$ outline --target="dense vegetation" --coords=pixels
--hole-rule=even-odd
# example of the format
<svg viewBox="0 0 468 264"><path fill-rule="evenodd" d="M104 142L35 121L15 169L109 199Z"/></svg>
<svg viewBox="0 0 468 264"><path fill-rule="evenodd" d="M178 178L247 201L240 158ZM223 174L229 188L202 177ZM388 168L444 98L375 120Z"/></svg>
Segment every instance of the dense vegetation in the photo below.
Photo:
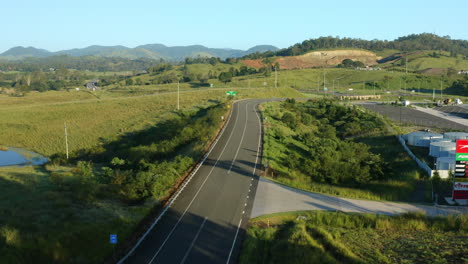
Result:
<svg viewBox="0 0 468 264"><path fill-rule="evenodd" d="M296 103L292 98L283 103L269 103L264 105L265 142L264 147L264 163L267 167L267 176L277 181L297 188L351 197L372 199L403 200L409 199L413 188L413 180L419 178L419 171L402 149L398 144L396 138L387 135L384 119L357 106L346 106L326 100L316 100L303 103ZM400 172L402 166L406 169Z"/></svg>
<svg viewBox="0 0 468 264"><path fill-rule="evenodd" d="M73 176L68 173L63 174L57 173L52 174L52 180L59 185L69 182L70 178L76 177L77 181L71 183L82 184L89 184L88 188L76 188L93 193L93 186L105 186L100 192L101 197L105 191L112 197L119 197L123 200L131 202L142 201L150 197L160 199L165 196L175 183L201 155L204 147L221 123L221 117L226 111L225 105L217 105L193 112L182 112L172 119L167 120L151 128L123 135L102 145L93 148L81 150L71 153L71 161L77 162L77 168ZM68 163L63 155L52 155L52 164ZM97 171L93 170L92 163L99 163L101 168Z"/></svg>
<svg viewBox="0 0 468 264"><path fill-rule="evenodd" d="M243 246L239 263L306 263L310 264L319 263L453 263L464 263L468 261L466 257L467 237L467 223L468 219L466 215L432 218L419 214L406 214L393 217L389 216L365 214L350 214L338 212L307 212L287 213L268 215L251 220Z"/></svg>
<svg viewBox="0 0 468 264"><path fill-rule="evenodd" d="M427 50L438 50L450 52L454 56L461 54L464 56L468 56L468 41L464 40L452 40L449 36L441 37L433 34L425 33L420 34L414 34L398 38L392 41L380 40L367 40L351 38L327 37L322 37L315 39L309 39L285 49L274 52L269 51L264 53L258 53L245 56L245 58L250 58L255 59L263 57L280 56L294 56L304 54L310 51L321 49L352 48L359 48L374 51L381 51L385 49L391 49L405 52Z"/></svg>
<svg viewBox="0 0 468 264"><path fill-rule="evenodd" d="M161 62L161 60L145 59L144 58L138 59L129 59L117 57L83 56L75 57L76 56L59 55L43 58L29 57L22 60L14 61L4 60L0 60L0 71L20 71L24 72L45 71L49 71L50 68L61 69L59 68L94 71L125 71L144 70L152 66Z"/></svg>
<svg viewBox="0 0 468 264"><path fill-rule="evenodd" d="M296 169L301 172L310 176L312 181L321 183L358 185L382 178L385 166L381 157L370 152L368 145L344 139L365 134L380 133L384 128L384 123L377 117L358 110L335 104L330 101L310 101L304 104L296 104L294 99L289 99L282 106L285 110L281 116L269 115L273 118L280 118L281 123L298 133L292 137L302 143L301 145L289 141L287 146L289 150L287 157L284 161L284 165L292 170ZM287 140L283 131L278 127L273 127L270 132L274 140Z"/></svg>

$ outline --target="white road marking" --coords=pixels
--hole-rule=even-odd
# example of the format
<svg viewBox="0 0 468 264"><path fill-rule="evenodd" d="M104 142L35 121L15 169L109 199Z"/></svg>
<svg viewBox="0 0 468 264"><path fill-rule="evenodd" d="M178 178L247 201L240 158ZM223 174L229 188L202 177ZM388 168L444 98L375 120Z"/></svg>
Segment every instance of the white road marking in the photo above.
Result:
<svg viewBox="0 0 468 264"><path fill-rule="evenodd" d="M204 220L198 230L191 244L183 258L181 262L181 264L185 263L190 252L194 245L194 244L198 237L207 219L207 217L205 217Z"/></svg>
<svg viewBox="0 0 468 264"><path fill-rule="evenodd" d="M244 128L242 135L241 140L239 144L238 148L235 155L233 159L230 167L227 173L229 174L231 172L233 165L235 162L241 146L244 139L245 132L247 127L248 119L247 113L249 112L247 110L249 103L246 103L246 118Z"/></svg>
<svg viewBox="0 0 468 264"><path fill-rule="evenodd" d="M235 129L233 129L221 152L211 170L205 179L195 195L183 213L180 217L177 222L168 235L161 246L159 248L152 258L148 263L151 264L167 242L172 234L175 230L188 210L195 199L196 198L208 179L212 172L216 166L220 158L224 152L233 134L234 130ZM239 113L238 115L237 113L235 122L233 128L236 124L238 119ZM205 160L202 160L204 161L200 164L203 164Z"/></svg>
<svg viewBox="0 0 468 264"><path fill-rule="evenodd" d="M187 180L172 199L169 203L163 210L156 220L152 224L135 245L124 257L117 262L117 264L122 264L138 247L154 227L160 220L175 201L191 180L206 160L224 133L230 121L233 111L233 109L230 113L225 125L217 138L202 160L191 174ZM229 141L231 135L228 140ZM237 117L236 120L237 122ZM232 131L231 134L232 136Z"/></svg>
<svg viewBox="0 0 468 264"><path fill-rule="evenodd" d="M237 237L242 221L242 216L239 222L235 236L235 238L232 245L228 258L226 262L226 264L229 264L230 259L235 245Z"/></svg>
<svg viewBox="0 0 468 264"><path fill-rule="evenodd" d="M257 154L253 172L252 174L252 178L251 180L253 181L255 174L257 164L260 150L261 136L261 126L260 117L259 117L257 112L255 109L255 104L254 106L254 110L257 116L259 123L259 139L258 143ZM245 212L246 211L243 211L237 228L231 248L226 264L229 264L230 259L236 242L239 231L242 221L243 216ZM250 188L249 191L250 193Z"/></svg>

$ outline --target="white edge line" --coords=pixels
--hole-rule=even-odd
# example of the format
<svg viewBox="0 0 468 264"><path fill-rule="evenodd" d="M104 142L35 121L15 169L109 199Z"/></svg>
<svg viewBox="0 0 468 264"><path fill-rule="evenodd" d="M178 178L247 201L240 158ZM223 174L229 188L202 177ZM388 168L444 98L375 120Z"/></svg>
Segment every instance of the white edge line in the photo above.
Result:
<svg viewBox="0 0 468 264"><path fill-rule="evenodd" d="M259 141L257 150L257 154L253 172L252 177L252 181L255 175L256 167L258 160L260 150L261 136L261 127L262 125L256 109L255 108L256 104L254 107L254 110L256 114L259 121L260 126L259 129L260 134L259 135ZM243 212L238 225L234 239L226 264L229 264L230 259L236 243L237 238L242 221L245 211L243 211Z"/></svg>
<svg viewBox="0 0 468 264"><path fill-rule="evenodd" d="M227 141L222 150L215 163L212 167L209 173L204 180L188 205L170 232L166 237L162 244L148 263L149 264L151 264L165 245L172 235L175 230L178 226L181 221L184 217L186 213L191 206L194 201L195 200L209 178L216 166L218 162L225 150L234 132L234 128L230 134ZM236 117L235 121L233 126L235 127L236 126L239 114L237 114ZM184 190L185 188L185 184L183 188Z"/></svg>
<svg viewBox="0 0 468 264"><path fill-rule="evenodd" d="M232 107L230 114L222 130L213 144L209 150L205 155L202 161L198 164L196 168L191 174L188 179L178 191L161 213L148 229L139 240L135 245L122 259L117 262L117 264L122 264L138 247L154 227L158 223L162 217L167 211L171 205L172 205L183 190L191 180L199 169L203 164L206 160L222 136L230 121L233 111Z"/></svg>

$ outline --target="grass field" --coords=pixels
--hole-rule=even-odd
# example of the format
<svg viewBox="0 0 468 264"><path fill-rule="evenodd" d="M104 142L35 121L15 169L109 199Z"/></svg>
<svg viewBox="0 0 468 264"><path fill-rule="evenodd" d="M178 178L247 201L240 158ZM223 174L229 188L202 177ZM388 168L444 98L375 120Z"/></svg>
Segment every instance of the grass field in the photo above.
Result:
<svg viewBox="0 0 468 264"><path fill-rule="evenodd" d="M158 194L147 199L142 203L130 204L120 199L109 190L117 186L96 180L93 184L97 191L92 198L86 198L89 194L77 177L75 166L46 165L38 167L0 167L0 263L100 263L113 252L114 248L109 243L109 234L118 234L120 241L125 241L139 223L165 196L184 173L173 173L174 167L163 182L156 183ZM69 130L70 150L89 149L101 143L103 147L118 136L125 134L128 140L133 140L131 135L144 135L159 125L178 116L175 111L176 103L176 94L119 97L103 92L100 100L85 93L59 92L48 92L44 93L32 93L20 98L0 97L6 103L1 105L0 126L2 130L0 137L0 145L24 147L48 155L64 152L63 124L66 120ZM198 91L194 90L181 93L181 108L185 114L226 100L225 90L214 90ZM292 89L263 89L238 89L238 99L250 97L255 98L302 96ZM198 144L192 143L172 154L181 154L187 156L199 153L201 148ZM94 178L102 178L101 164L95 164L92 173ZM176 162L171 160L162 162L161 166L171 164ZM120 141L121 146L125 146L126 141ZM190 159L184 159L185 164Z"/></svg>
<svg viewBox="0 0 468 264"><path fill-rule="evenodd" d="M335 68L315 69L312 68L308 69L284 70L278 71L278 87L288 87L302 90L323 91L325 79L325 87L330 91L339 91L344 93L359 94L373 94L375 89L375 94L386 94L387 91L395 92L403 90L414 90L424 95L432 95L432 89L440 90L440 76L423 75L419 74L388 70L374 71L361 71L353 69ZM209 79L205 85L198 82L184 83L180 84L181 89L208 87L210 83L215 88L248 87L275 87L275 79L274 73L267 77L261 74L233 77L232 82L224 83L215 78ZM195 64L187 65L187 70L194 75L205 76L210 72L216 76L232 67L237 69L241 66L240 62L232 65L226 64L217 64L213 66L209 64ZM118 84L111 85L105 88L112 89L130 89L134 92L144 89L160 90L164 87L169 87L173 88L178 87L176 83L164 85L137 85L127 86L123 81ZM444 65L450 65L455 64L462 68L465 67L468 61L460 58L442 57L434 60L439 64ZM425 63L433 58L428 58L425 54L416 58L409 62L410 70L414 70L413 61L422 67L426 64L431 67L430 62ZM151 80L157 78L158 75L144 74L144 75L132 77L135 82L138 78L144 83L151 83ZM176 66L172 69L162 74L175 74L181 76L183 75L182 66ZM453 79L443 81L442 88L444 89L452 85ZM348 91L351 87L353 91ZM431 65L435 67L439 65Z"/></svg>
<svg viewBox="0 0 468 264"><path fill-rule="evenodd" d="M436 53L440 54L438 58L432 57L428 55L434 52L434 51L426 51L421 53L416 53L418 54L408 56L408 69L413 70L421 70L429 68L442 68L446 69L451 67L457 70L463 70L468 68L468 60L464 59L462 55L455 57L450 57L448 52L443 52L435 51Z"/></svg>
<svg viewBox="0 0 468 264"><path fill-rule="evenodd" d="M240 263L321 263L459 263L466 263L468 259L465 251L468 244L468 230L467 226L468 216L464 215L435 218L431 218L418 214L407 214L393 217L380 215L366 214L353 214L337 212L301 211L302 212L282 213L263 216L250 220L249 225L240 256Z"/></svg>
<svg viewBox="0 0 468 264"><path fill-rule="evenodd" d="M105 94L99 99L86 92L47 92L45 93L33 93L21 98L0 96L2 116L0 114L0 145L20 147L24 147L45 155L64 152L64 123L67 122L69 137L70 151L89 148L98 144L104 139L122 133L140 130L174 114L177 103L177 93L156 95L115 97ZM182 92L180 96L180 109L189 109L209 105L226 99L225 90L221 89L199 91L195 90ZM279 97L297 97L302 95L291 89L281 89L264 88L260 89L239 89L237 98L262 98L266 96Z"/></svg>
<svg viewBox="0 0 468 264"><path fill-rule="evenodd" d="M425 177L424 173L420 171L416 164L406 153L394 135L387 132L379 133L355 138L353 141L363 143L369 146L372 153L380 155L385 163L385 177L381 180L374 180L367 183L352 187L345 184L338 184L332 185L315 181L309 176L298 170L287 167L283 161L288 159L289 152L296 148L300 148L307 149L303 142L298 139L302 137L287 127L279 120L275 116L279 113L286 110L282 109L280 103L273 102L264 104L262 106L264 117L265 136L264 139L264 157L263 162L275 171L273 176L267 173L267 177L269 177L273 180L299 189L344 197L364 199L379 200L425 202L430 199L430 193L425 192L417 195L413 194L417 182ZM278 131L280 131L285 138L277 139Z"/></svg>

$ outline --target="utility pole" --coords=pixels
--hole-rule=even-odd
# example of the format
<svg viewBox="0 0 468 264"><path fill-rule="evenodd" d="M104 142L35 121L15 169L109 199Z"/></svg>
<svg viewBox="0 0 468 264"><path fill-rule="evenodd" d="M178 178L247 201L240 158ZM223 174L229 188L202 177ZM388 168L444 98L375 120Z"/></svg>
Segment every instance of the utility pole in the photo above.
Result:
<svg viewBox="0 0 468 264"><path fill-rule="evenodd" d="M69 158L69 152L68 141L67 126L65 121L64 126L65 137L66 151L66 157L68 161Z"/></svg>
<svg viewBox="0 0 468 264"><path fill-rule="evenodd" d="M177 110L180 110L180 83L178 80L177 87Z"/></svg>
<svg viewBox="0 0 468 264"><path fill-rule="evenodd" d="M333 82L333 89L332 94L334 92L335 88L335 83L334 85L335 81L334 79Z"/></svg>
<svg viewBox="0 0 468 264"><path fill-rule="evenodd" d="M407 60L407 56L405 56L406 62L405 60L406 71L406 75L408 73Z"/></svg>
<svg viewBox="0 0 468 264"><path fill-rule="evenodd" d="M443 99L443 92L442 88L443 84L443 82L441 79L440 85L441 99Z"/></svg>
<svg viewBox="0 0 468 264"><path fill-rule="evenodd" d="M277 70L275 65L274 69L275 67L275 88L277 88Z"/></svg>
<svg viewBox="0 0 468 264"><path fill-rule="evenodd" d="M325 81L325 69L323 73L324 78L323 85L323 90L325 93L325 84L326 86Z"/></svg>
<svg viewBox="0 0 468 264"><path fill-rule="evenodd" d="M435 100L435 87L433 87L433 100Z"/></svg>

